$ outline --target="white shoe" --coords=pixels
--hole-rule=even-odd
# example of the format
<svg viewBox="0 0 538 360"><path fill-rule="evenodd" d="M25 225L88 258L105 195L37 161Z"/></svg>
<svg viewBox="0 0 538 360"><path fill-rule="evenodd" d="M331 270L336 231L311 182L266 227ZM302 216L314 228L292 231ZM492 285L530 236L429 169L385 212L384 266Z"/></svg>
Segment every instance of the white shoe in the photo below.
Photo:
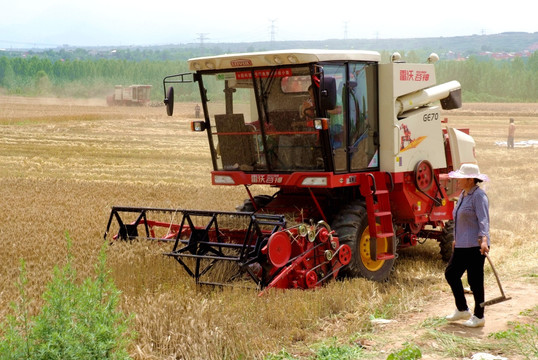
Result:
<svg viewBox="0 0 538 360"><path fill-rule="evenodd" d="M446 320L448 321L452 321L465 320L470 319L472 316L470 310L460 311L456 309L454 313L451 315L446 316Z"/></svg>
<svg viewBox="0 0 538 360"><path fill-rule="evenodd" d="M480 319L473 315L472 318L464 322L463 325L469 327L473 328L480 327L484 327L485 325L485 317L484 317Z"/></svg>

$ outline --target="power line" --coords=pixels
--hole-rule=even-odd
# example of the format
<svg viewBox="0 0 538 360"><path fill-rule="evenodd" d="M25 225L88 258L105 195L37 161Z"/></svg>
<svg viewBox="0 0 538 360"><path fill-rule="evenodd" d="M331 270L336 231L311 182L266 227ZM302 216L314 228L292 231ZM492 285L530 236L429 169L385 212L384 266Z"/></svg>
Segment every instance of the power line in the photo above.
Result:
<svg viewBox="0 0 538 360"><path fill-rule="evenodd" d="M56 47L63 46L65 45L55 44L46 43L28 42L19 41L5 40L0 40L0 43L3 43L17 45L24 45L36 47L42 47L46 46L49 47L54 46Z"/></svg>

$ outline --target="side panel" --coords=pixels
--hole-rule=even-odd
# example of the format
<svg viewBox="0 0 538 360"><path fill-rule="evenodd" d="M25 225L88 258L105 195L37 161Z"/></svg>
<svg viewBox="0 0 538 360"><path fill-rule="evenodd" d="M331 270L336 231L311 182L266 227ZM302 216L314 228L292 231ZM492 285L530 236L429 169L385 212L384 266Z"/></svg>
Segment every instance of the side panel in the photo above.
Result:
<svg viewBox="0 0 538 360"><path fill-rule="evenodd" d="M403 223L407 222L416 224L425 223L429 221L434 221L451 220L454 201L448 201L448 196L445 190L446 185L446 180L441 180L439 189L435 183L425 192L418 191L415 185L413 172L403 173L393 174L394 184L394 190L390 193L391 207L393 215L399 222ZM438 199L440 203L436 205L432 198ZM436 171L436 177L440 177L438 171Z"/></svg>
<svg viewBox="0 0 538 360"><path fill-rule="evenodd" d="M403 95L412 94L418 91L435 85L436 81L435 76L434 66L430 64L391 63L379 65L379 93L380 115L380 170L390 172L402 172L413 171L417 163L421 160L428 160L432 165L434 169L446 167L446 160L444 152L444 141L441 124L440 106L424 106L428 103L416 103L417 109L408 111L399 116L397 112L396 100Z"/></svg>
<svg viewBox="0 0 538 360"><path fill-rule="evenodd" d="M125 100L129 101L132 100L132 87L127 87L123 89L123 92L122 99Z"/></svg>
<svg viewBox="0 0 538 360"><path fill-rule="evenodd" d="M123 98L123 87L121 86L115 86L114 95L114 100L117 101L121 101Z"/></svg>
<svg viewBox="0 0 538 360"><path fill-rule="evenodd" d="M448 128L448 132L450 144L451 153L453 164L454 169L458 169L463 163L477 163L474 152L475 142L473 138L469 135L459 130L452 128Z"/></svg>
<svg viewBox="0 0 538 360"><path fill-rule="evenodd" d="M394 157L392 162L393 166L391 171L398 172L413 171L417 163L422 160L428 160L434 169L446 167L446 161L444 149L444 141L440 118L440 110L438 106L419 109L408 114L405 118L398 120L395 124L396 135L394 141Z"/></svg>

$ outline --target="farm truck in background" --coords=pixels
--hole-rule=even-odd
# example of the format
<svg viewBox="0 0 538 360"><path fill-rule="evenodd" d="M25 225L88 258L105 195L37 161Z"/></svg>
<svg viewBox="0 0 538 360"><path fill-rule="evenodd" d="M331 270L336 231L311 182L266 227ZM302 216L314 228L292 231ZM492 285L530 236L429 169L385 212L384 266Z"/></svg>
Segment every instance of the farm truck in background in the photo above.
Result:
<svg viewBox="0 0 538 360"><path fill-rule="evenodd" d="M147 106L150 101L150 91L152 87L151 85L133 85L125 87L119 85L115 86L114 94L107 96L107 104L110 106Z"/></svg>
<svg viewBox="0 0 538 360"><path fill-rule="evenodd" d="M389 278L399 248L414 246L422 239L436 239L440 245L442 258L448 260L452 251L453 184L446 174L463 163L475 162L474 141L467 132L444 126L437 101L447 110L461 107L461 87L457 81L436 85L434 63L439 58L433 53L425 64L407 64L395 52L390 63L382 64L378 52L363 51L290 50L203 57L189 60L190 73L167 76L163 81L167 112L171 117L174 106L174 88L169 84L197 83L201 96L204 119L190 123L192 130L207 133L213 168L211 178L214 185L245 187L248 198L233 212L123 207L113 207L105 234L113 232L117 240L140 237L173 243L167 254L177 260L198 283L222 284L243 274L253 279L259 288L312 288L339 276L359 276L379 281ZM237 271L213 281L207 278L217 263L233 262ZM275 189L273 194L253 196L250 186L261 185ZM167 218L157 221L156 214L166 214ZM115 230L110 230L114 218L118 221Z"/></svg>

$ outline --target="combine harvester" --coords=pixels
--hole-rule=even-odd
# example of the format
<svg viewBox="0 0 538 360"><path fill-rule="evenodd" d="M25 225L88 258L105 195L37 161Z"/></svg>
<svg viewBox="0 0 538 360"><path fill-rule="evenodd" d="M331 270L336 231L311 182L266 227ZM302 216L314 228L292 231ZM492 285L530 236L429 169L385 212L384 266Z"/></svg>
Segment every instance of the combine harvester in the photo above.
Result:
<svg viewBox="0 0 538 360"><path fill-rule="evenodd" d="M114 94L107 96L107 102L108 106L147 106L150 102L150 93L152 86L150 85L133 85L125 87L119 85L115 86Z"/></svg>
<svg viewBox="0 0 538 360"><path fill-rule="evenodd" d="M141 238L172 243L166 255L175 259L200 284L224 284L247 274L262 292L270 288L314 288L333 278L347 276L382 281L389 277L394 265L398 249L416 245L420 239L434 239L439 242L443 259L448 260L452 251L453 184L447 177L448 172L464 163L475 163L474 141L467 131L444 127L437 100L445 111L461 107L461 87L457 81L436 85L434 63L439 58L433 53L425 64L407 64L395 52L390 63L381 64L379 53L364 51L288 50L227 55L190 59L189 65L192 72L168 76L163 81L167 112L171 117L174 106L174 88L169 84L198 85L205 119L191 122L192 130L207 133L213 168L211 175L213 185L233 186L244 185L248 198L235 212L123 207L112 207L105 236L111 234L116 241ZM235 264L229 276L215 280L212 276L214 265L224 262ZM250 187L255 185L272 186L275 194L253 196Z"/></svg>

